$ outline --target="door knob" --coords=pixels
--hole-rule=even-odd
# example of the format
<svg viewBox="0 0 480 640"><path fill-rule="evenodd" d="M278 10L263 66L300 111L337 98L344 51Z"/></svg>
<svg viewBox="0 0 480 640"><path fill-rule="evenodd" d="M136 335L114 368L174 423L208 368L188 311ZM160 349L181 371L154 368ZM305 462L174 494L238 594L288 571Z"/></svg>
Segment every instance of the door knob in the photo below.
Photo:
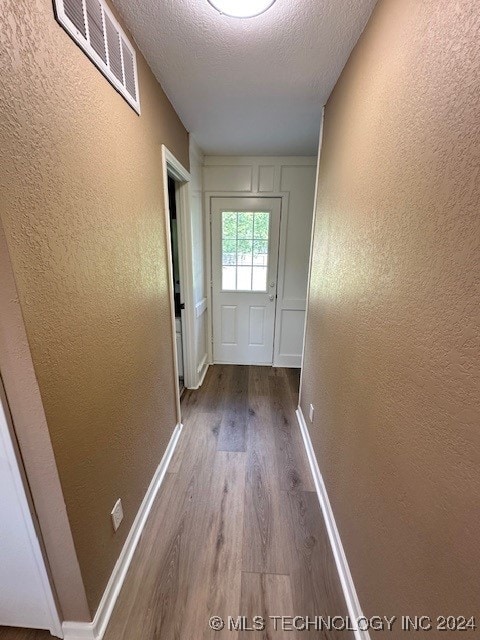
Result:
<svg viewBox="0 0 480 640"><path fill-rule="evenodd" d="M272 301L274 301L275 297L273 294L270 294L269 296L269 300Z"/></svg>

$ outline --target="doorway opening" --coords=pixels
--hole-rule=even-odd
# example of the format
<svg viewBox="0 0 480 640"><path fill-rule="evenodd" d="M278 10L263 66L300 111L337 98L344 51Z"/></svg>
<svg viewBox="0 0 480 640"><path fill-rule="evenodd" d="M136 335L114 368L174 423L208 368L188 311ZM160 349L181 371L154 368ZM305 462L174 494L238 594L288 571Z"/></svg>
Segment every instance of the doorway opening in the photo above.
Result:
<svg viewBox="0 0 480 640"><path fill-rule="evenodd" d="M190 174L166 147L162 145L162 155L164 186L165 222L168 258L167 263L173 340L172 344L174 368L174 380L177 414L177 423L181 422L180 397L184 388L190 388L195 385L194 356L195 345L194 340L193 265L193 250L191 224L190 193Z"/></svg>
<svg viewBox="0 0 480 640"><path fill-rule="evenodd" d="M177 215L176 192L176 184L174 179L169 174L167 187L168 191L170 228L170 243L172 259L172 282L174 297L175 330L176 342L177 375L178 375L179 392L181 396L185 387L184 380L184 358L182 322L182 312L185 308L185 304L182 298L182 290L180 258L179 247L179 228Z"/></svg>

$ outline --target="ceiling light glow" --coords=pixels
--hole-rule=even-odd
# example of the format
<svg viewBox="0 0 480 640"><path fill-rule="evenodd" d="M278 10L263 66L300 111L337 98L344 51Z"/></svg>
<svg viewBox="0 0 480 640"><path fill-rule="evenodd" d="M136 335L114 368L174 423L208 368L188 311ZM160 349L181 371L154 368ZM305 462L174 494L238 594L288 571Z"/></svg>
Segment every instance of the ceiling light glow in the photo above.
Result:
<svg viewBox="0 0 480 640"><path fill-rule="evenodd" d="M259 15L267 10L274 4L275 0L208 0L209 3L222 14L232 17L241 18L247 18Z"/></svg>

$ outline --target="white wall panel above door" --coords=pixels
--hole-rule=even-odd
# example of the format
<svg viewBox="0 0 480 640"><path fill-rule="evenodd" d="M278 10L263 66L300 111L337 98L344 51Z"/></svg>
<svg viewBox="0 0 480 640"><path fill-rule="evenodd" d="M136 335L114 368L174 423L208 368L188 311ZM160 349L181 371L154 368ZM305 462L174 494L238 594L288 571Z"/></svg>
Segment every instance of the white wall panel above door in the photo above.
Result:
<svg viewBox="0 0 480 640"><path fill-rule="evenodd" d="M275 183L275 166L259 166L258 181L258 188L259 192L264 193L273 192Z"/></svg>
<svg viewBox="0 0 480 640"><path fill-rule="evenodd" d="M252 167L249 165L235 165L231 166L204 166L204 187L205 191L227 192L233 191L240 192L251 192L252 188Z"/></svg>

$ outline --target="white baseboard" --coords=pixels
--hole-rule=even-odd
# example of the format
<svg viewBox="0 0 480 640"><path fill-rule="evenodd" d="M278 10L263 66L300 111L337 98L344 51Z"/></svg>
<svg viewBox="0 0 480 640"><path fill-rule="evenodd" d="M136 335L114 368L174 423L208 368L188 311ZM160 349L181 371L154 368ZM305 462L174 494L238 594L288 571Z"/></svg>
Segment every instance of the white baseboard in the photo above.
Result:
<svg viewBox="0 0 480 640"><path fill-rule="evenodd" d="M68 622L63 622L62 629L63 627L64 640L96 640L96 636L94 630L94 623L92 622L90 623L70 622L66 621Z"/></svg>
<svg viewBox="0 0 480 640"><path fill-rule="evenodd" d="M302 356L300 355L287 355L276 354L274 358L273 367L291 368L301 368Z"/></svg>
<svg viewBox="0 0 480 640"><path fill-rule="evenodd" d="M92 623L67 622L63 623L64 640L101 640L104 634L118 596L122 586L138 542L147 520L157 493L162 483L169 464L178 442L183 425L177 424L161 461L157 468L139 509L121 552L113 570Z"/></svg>
<svg viewBox="0 0 480 640"><path fill-rule="evenodd" d="M346 557L324 482L318 464L302 410L299 406L296 413L303 439L322 512L343 591L350 619L355 627L354 633L356 640L370 640L369 632L358 627L356 622L364 618Z"/></svg>

